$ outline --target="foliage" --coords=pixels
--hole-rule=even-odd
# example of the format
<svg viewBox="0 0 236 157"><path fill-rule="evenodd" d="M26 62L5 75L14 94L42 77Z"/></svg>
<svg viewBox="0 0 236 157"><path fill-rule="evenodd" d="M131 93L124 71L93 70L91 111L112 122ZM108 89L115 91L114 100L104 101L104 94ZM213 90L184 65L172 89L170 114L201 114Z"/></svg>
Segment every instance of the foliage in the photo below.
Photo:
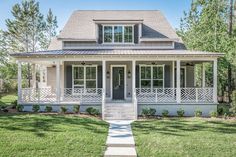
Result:
<svg viewBox="0 0 236 157"><path fill-rule="evenodd" d="M147 117L154 116L156 112L156 109L152 108L143 108L142 111L142 113L141 113L143 117Z"/></svg>
<svg viewBox="0 0 236 157"><path fill-rule="evenodd" d="M223 107L218 107L217 110L218 115L223 115L224 111Z"/></svg>
<svg viewBox="0 0 236 157"><path fill-rule="evenodd" d="M15 109L18 103L18 102L19 101L15 100L10 103L13 105L12 108Z"/></svg>
<svg viewBox="0 0 236 157"><path fill-rule="evenodd" d="M67 112L67 108L65 106L61 106L60 109L61 114L62 113L66 113Z"/></svg>
<svg viewBox="0 0 236 157"><path fill-rule="evenodd" d="M195 117L201 117L202 115L202 111L200 109L196 109L194 113L195 115Z"/></svg>
<svg viewBox="0 0 236 157"><path fill-rule="evenodd" d="M34 113L35 112L39 112L40 108L40 106L38 105L33 105L32 109Z"/></svg>
<svg viewBox="0 0 236 157"><path fill-rule="evenodd" d="M162 116L165 117L167 117L169 115L169 111L167 110L163 110L162 112Z"/></svg>
<svg viewBox="0 0 236 157"><path fill-rule="evenodd" d="M91 107L88 107L86 110L86 112L90 115L99 115L99 110L95 108Z"/></svg>
<svg viewBox="0 0 236 157"><path fill-rule="evenodd" d="M45 107L45 112L52 112L52 106L48 105Z"/></svg>
<svg viewBox="0 0 236 157"><path fill-rule="evenodd" d="M211 117L217 117L218 115L217 111L211 111L210 114Z"/></svg>
<svg viewBox="0 0 236 157"><path fill-rule="evenodd" d="M22 112L24 108L24 106L19 104L16 106L16 108L18 112Z"/></svg>
<svg viewBox="0 0 236 157"><path fill-rule="evenodd" d="M184 109L181 108L177 110L177 114L179 117L183 117L185 113Z"/></svg>
<svg viewBox="0 0 236 157"><path fill-rule="evenodd" d="M80 109L80 105L75 105L73 106L73 110L75 113L79 113Z"/></svg>

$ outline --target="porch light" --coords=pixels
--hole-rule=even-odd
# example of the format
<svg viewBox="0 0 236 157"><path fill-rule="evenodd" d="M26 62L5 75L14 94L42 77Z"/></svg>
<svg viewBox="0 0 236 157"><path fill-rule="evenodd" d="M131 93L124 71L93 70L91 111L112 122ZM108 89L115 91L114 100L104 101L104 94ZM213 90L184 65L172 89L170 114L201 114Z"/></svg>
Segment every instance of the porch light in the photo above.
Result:
<svg viewBox="0 0 236 157"><path fill-rule="evenodd" d="M85 64L84 60L82 63L81 61L81 65L85 65Z"/></svg>
<svg viewBox="0 0 236 157"><path fill-rule="evenodd" d="M131 73L129 69L128 74L128 78L131 78Z"/></svg>
<svg viewBox="0 0 236 157"><path fill-rule="evenodd" d="M110 72L108 70L106 73L106 76L109 80L110 76Z"/></svg>

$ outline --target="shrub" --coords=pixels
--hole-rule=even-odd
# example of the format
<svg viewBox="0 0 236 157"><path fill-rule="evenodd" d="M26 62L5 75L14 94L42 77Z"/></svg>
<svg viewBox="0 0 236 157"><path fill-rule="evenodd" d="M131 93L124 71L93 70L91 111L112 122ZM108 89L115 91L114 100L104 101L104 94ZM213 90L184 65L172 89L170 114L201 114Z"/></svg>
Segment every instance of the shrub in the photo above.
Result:
<svg viewBox="0 0 236 157"><path fill-rule="evenodd" d="M142 114L141 112L142 116L147 117L154 116L156 112L156 109L152 108L143 108L142 110Z"/></svg>
<svg viewBox="0 0 236 157"><path fill-rule="evenodd" d="M23 105L19 105L19 103L16 107L16 109L18 112L22 112L24 108L24 106Z"/></svg>
<svg viewBox="0 0 236 157"><path fill-rule="evenodd" d="M66 113L67 112L67 108L65 106L61 106L60 109L61 114L62 113Z"/></svg>
<svg viewBox="0 0 236 157"><path fill-rule="evenodd" d="M40 108L40 106L38 105L33 105L33 109L32 107L33 112L39 112Z"/></svg>
<svg viewBox="0 0 236 157"><path fill-rule="evenodd" d="M218 115L216 111L211 111L210 114L211 117L217 117Z"/></svg>
<svg viewBox="0 0 236 157"><path fill-rule="evenodd" d="M162 116L165 117L167 117L169 113L169 111L167 110L163 110L162 112Z"/></svg>
<svg viewBox="0 0 236 157"><path fill-rule="evenodd" d="M99 115L99 110L92 107L88 107L86 110L87 113L91 115Z"/></svg>
<svg viewBox="0 0 236 157"><path fill-rule="evenodd" d="M177 114L179 117L183 117L185 113L184 109L181 108L177 110Z"/></svg>
<svg viewBox="0 0 236 157"><path fill-rule="evenodd" d="M52 112L52 106L47 105L45 108L45 112Z"/></svg>
<svg viewBox="0 0 236 157"><path fill-rule="evenodd" d="M223 107L218 107L220 108L217 108L218 115L223 115L224 111Z"/></svg>
<svg viewBox="0 0 236 157"><path fill-rule="evenodd" d="M80 105L75 105L74 107L73 105L73 110L75 113L79 113L80 109Z"/></svg>
<svg viewBox="0 0 236 157"><path fill-rule="evenodd" d="M17 105L17 100L16 100L12 102L11 102L13 110L14 109L15 109Z"/></svg>
<svg viewBox="0 0 236 157"><path fill-rule="evenodd" d="M196 111L195 109L194 115L195 113L195 117L201 117L202 115L202 111L198 109Z"/></svg>

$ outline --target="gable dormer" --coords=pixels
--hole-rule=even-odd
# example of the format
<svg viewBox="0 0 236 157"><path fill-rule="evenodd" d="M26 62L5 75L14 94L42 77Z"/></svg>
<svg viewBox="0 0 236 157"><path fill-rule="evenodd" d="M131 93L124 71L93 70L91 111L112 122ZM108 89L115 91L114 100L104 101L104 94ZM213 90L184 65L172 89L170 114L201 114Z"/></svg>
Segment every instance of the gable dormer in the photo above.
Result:
<svg viewBox="0 0 236 157"><path fill-rule="evenodd" d="M138 44L141 36L142 30L141 25L142 27L143 20L139 19L137 20L133 19L127 20L104 20L94 19L95 24L98 29L97 38L98 43L101 44L114 44L112 45L121 44L127 44L125 45L132 44Z"/></svg>
<svg viewBox="0 0 236 157"><path fill-rule="evenodd" d="M65 49L174 49L181 43L181 39L180 39L164 17L159 11L119 11L75 11L72 15L62 31L58 37L58 40L62 42L62 48Z"/></svg>

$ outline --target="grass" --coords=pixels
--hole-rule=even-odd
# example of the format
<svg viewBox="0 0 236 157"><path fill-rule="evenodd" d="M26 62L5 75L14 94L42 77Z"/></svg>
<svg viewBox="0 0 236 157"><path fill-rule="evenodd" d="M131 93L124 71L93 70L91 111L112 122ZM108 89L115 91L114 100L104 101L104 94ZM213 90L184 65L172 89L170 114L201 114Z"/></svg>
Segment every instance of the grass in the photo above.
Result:
<svg viewBox="0 0 236 157"><path fill-rule="evenodd" d="M221 120L217 119L195 118L168 118L160 120L155 120L137 121L132 124L133 133L137 147L136 147L138 155L141 157L167 157L171 156L180 157L186 156L197 157L205 156L203 157L227 157L236 155L236 120Z"/></svg>
<svg viewBox="0 0 236 157"><path fill-rule="evenodd" d="M6 94L2 95L2 97L0 99L0 106L5 106L9 105L16 100L17 100L17 95L14 93L10 94Z"/></svg>
<svg viewBox="0 0 236 157"><path fill-rule="evenodd" d="M68 115L57 115L23 114L0 114L0 149L1 151L0 156L9 157L7 156L22 157L48 157L54 156L61 157L68 156L73 157L77 156L86 157L96 157L103 156L105 149L105 142L107 137L108 129L108 125L107 123L95 118L83 118L78 116Z"/></svg>

